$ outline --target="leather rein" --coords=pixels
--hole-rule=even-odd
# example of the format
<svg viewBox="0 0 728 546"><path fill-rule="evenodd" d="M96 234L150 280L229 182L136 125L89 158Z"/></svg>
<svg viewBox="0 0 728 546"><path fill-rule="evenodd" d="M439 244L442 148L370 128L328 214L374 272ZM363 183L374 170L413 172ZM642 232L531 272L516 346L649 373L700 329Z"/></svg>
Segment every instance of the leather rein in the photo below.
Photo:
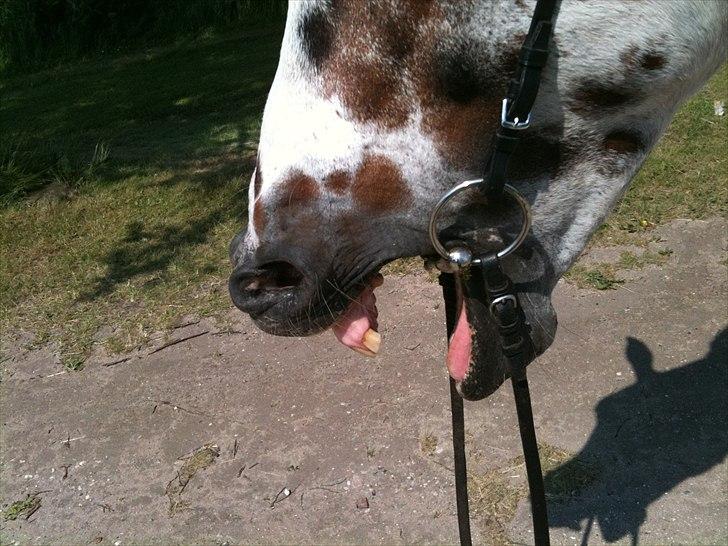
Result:
<svg viewBox="0 0 728 546"><path fill-rule="evenodd" d="M545 491L533 419L526 367L535 357L530 331L514 285L501 266L501 260L516 250L527 237L531 224L530 206L516 189L506 183L508 162L519 142L521 134L530 126L532 108L540 86L542 70L547 63L553 26L556 20L558 0L537 0L529 31L521 48L517 70L503 99L500 124L492 140L483 178L463 182L447 192L434 209L430 220L429 233L432 244L440 257L440 278L446 310L447 336L450 341L456 325L459 309L456 280L470 298L483 303L489 314L487 318L498 333L498 342L511 378L529 487L535 545L541 546L550 544ZM477 188L492 204L507 199L517 202L521 212L521 230L512 242L499 251L476 254L462 242L441 243L438 233L437 221L444 205L460 192L469 188ZM457 391L455 379L450 378L457 511L460 542L463 546L472 545L468 501L463 399Z"/></svg>

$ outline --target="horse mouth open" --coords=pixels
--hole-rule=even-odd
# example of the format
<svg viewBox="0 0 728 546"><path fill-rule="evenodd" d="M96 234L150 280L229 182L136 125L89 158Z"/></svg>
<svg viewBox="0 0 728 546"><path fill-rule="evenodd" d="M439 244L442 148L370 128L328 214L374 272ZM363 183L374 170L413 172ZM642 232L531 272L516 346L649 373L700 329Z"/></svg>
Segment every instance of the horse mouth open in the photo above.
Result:
<svg viewBox="0 0 728 546"><path fill-rule="evenodd" d="M381 337L378 331L378 310L374 291L383 284L383 277L379 272L369 278L364 288L332 326L331 329L338 340L347 347L363 355L370 357L376 356L379 352L381 344ZM451 377L458 382L462 382L467 377L471 367L473 341L472 340L473 333L462 300L462 296L458 295L460 309L455 329L450 337L446 362L448 371Z"/></svg>
<svg viewBox="0 0 728 546"><path fill-rule="evenodd" d="M455 381L460 382L464 381L470 371L472 359L473 337L473 331L467 317L466 309L463 303L461 291L458 288L458 306L459 310L455 327L450 337L448 345L448 351L446 359L447 368L450 375Z"/></svg>
<svg viewBox="0 0 728 546"><path fill-rule="evenodd" d="M379 273L375 273L365 285L364 288L332 326L332 330L339 341L344 345L366 356L375 356L379 351L381 343L381 337L378 331L378 312L374 290L383 284L383 276Z"/></svg>

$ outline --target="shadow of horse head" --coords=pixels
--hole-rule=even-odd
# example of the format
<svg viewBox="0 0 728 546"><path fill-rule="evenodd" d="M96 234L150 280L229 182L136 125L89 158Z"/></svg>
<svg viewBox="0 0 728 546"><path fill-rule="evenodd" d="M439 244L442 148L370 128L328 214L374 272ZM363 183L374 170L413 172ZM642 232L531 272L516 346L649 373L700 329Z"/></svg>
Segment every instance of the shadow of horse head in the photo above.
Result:
<svg viewBox="0 0 728 546"><path fill-rule="evenodd" d="M640 527L645 522L649 505L690 478L702 474L721 462L728 452L728 410L725 396L728 379L728 327L715 336L708 353L704 358L664 372L653 368L653 354L645 344L634 338L627 338L626 355L634 371L636 382L602 399L596 406L597 424L582 450L574 457L546 475L546 487L581 469L584 464L596 465L602 470L592 486L564 502L550 502L550 521L552 526L580 530L582 522L587 521L581 544L587 544L593 523L597 521L604 539L611 543L630 535L633 544L637 544Z"/></svg>

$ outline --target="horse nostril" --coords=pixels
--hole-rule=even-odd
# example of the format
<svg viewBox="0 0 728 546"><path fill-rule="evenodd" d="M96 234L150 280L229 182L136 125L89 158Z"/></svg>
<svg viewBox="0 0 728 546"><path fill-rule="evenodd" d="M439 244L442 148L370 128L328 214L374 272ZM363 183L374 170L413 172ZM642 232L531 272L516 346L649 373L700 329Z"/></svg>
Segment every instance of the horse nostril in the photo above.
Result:
<svg viewBox="0 0 728 546"><path fill-rule="evenodd" d="M253 269L242 266L238 266L233 272L229 281L229 290L233 303L241 310L252 315L259 315L274 305L284 300L289 291L300 287L304 280L304 275L293 265L284 261L274 261Z"/></svg>
<svg viewBox="0 0 728 546"><path fill-rule="evenodd" d="M296 288L303 280L303 274L294 266L287 262L280 261L276 262L270 262L253 271L238 272L235 276L235 287L238 291L250 294L257 292L276 290L282 290L288 288Z"/></svg>
<svg viewBox="0 0 728 546"><path fill-rule="evenodd" d="M288 262L282 261L276 261L265 264L257 270L255 275L247 276L240 279L239 290L249 292L287 289L297 287L303 280L303 276L297 268Z"/></svg>

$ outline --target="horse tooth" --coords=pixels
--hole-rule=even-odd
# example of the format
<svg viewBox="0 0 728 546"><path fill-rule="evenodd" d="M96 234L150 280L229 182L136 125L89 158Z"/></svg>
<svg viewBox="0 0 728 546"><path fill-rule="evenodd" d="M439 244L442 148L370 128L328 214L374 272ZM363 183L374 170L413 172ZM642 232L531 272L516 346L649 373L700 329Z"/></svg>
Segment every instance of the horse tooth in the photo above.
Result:
<svg viewBox="0 0 728 546"><path fill-rule="evenodd" d="M362 345L374 355L375 355L379 352L381 341L381 335L370 327L365 334L362 340Z"/></svg>
<svg viewBox="0 0 728 546"><path fill-rule="evenodd" d="M354 351L360 354L368 357L372 357L376 356L376 354L363 347L351 347Z"/></svg>

